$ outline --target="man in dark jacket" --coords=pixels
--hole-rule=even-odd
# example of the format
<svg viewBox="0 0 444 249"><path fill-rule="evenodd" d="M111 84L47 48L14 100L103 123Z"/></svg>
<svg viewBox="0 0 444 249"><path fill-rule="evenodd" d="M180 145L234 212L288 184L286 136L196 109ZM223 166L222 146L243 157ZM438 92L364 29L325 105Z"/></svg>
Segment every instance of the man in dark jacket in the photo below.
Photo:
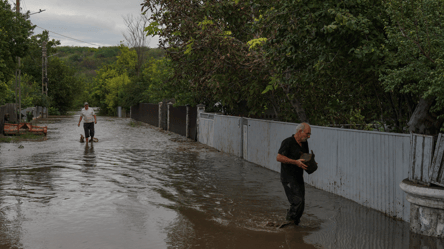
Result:
<svg viewBox="0 0 444 249"><path fill-rule="evenodd" d="M281 180L287 197L290 204L290 209L288 209L286 219L294 222L297 226L304 211L305 199L305 188L304 184L303 173L307 167L303 162L306 160L300 159L301 153L309 153L309 149L307 139L309 139L311 134L311 127L306 123L301 123L296 128L296 133L290 137L286 138L282 143L277 156L277 161L281 163Z"/></svg>

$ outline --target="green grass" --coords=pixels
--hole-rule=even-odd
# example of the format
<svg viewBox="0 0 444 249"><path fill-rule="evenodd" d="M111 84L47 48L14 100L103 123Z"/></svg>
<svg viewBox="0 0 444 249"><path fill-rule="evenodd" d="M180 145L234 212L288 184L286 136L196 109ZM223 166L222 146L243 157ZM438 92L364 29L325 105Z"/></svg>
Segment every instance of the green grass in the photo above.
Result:
<svg viewBox="0 0 444 249"><path fill-rule="evenodd" d="M28 132L26 132L26 133L18 135L10 136L0 136L0 143L21 142L19 141L41 141L45 140L46 136L42 135L38 135Z"/></svg>
<svg viewBox="0 0 444 249"><path fill-rule="evenodd" d="M130 126L133 127L140 126L141 124L141 122L137 121L135 121L135 122L131 120L129 123Z"/></svg>
<svg viewBox="0 0 444 249"><path fill-rule="evenodd" d="M12 139L10 137L2 136L0 138L0 143L8 143L12 141Z"/></svg>

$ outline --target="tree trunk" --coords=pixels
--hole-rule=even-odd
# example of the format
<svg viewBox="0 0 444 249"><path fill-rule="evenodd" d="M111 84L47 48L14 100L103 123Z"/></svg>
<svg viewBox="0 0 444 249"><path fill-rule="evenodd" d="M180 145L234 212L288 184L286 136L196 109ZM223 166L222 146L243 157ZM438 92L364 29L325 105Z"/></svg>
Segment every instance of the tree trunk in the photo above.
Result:
<svg viewBox="0 0 444 249"><path fill-rule="evenodd" d="M443 123L444 119L438 119L436 114L430 112L431 107L435 104L435 98L431 98L425 99L421 98L413 113L408 123L410 133L411 132L428 135L434 135L438 134Z"/></svg>
<svg viewBox="0 0 444 249"><path fill-rule="evenodd" d="M289 99L291 104L295 110L298 116L300 121L302 122L309 123L309 120L303 107L299 100L295 98L296 99L291 99L287 98Z"/></svg>
<svg viewBox="0 0 444 249"><path fill-rule="evenodd" d="M298 98L299 97L290 98L290 87L284 87L281 83L281 87L284 91L287 98L290 102L290 103L296 112L301 123L302 122L309 123L309 120L306 114L305 110L302 105Z"/></svg>

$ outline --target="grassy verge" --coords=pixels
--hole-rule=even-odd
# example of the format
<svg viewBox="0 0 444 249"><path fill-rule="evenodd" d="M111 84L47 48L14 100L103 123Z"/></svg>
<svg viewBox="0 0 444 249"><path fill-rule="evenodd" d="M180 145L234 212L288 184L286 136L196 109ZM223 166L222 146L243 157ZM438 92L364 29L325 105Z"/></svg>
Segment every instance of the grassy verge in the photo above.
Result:
<svg viewBox="0 0 444 249"><path fill-rule="evenodd" d="M31 133L27 132L18 136L14 135L15 136L8 136L0 135L0 143L21 142L19 141L42 141L46 140L46 136L42 135L38 135Z"/></svg>
<svg viewBox="0 0 444 249"><path fill-rule="evenodd" d="M135 121L131 120L128 124L132 127L137 127L142 125L142 122L138 121Z"/></svg>

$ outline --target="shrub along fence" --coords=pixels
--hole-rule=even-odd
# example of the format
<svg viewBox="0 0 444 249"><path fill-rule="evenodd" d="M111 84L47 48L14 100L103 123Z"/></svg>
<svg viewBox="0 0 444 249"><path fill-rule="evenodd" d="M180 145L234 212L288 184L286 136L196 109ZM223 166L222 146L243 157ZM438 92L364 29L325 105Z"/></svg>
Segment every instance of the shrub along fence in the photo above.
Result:
<svg viewBox="0 0 444 249"><path fill-rule="evenodd" d="M195 140L197 139L197 107L185 106L180 106L174 107L172 103L161 102L158 104L141 103L136 106L131 106L131 118L160 128L164 130L170 131Z"/></svg>

